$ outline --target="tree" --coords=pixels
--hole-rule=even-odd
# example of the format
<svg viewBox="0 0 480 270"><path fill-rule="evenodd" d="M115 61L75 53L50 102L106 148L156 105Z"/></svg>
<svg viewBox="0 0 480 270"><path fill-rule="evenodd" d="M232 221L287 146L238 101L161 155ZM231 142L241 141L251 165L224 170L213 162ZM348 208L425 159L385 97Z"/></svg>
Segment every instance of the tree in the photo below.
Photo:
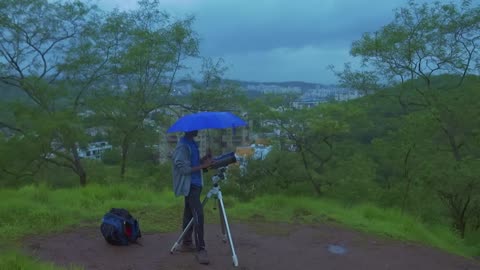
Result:
<svg viewBox="0 0 480 270"><path fill-rule="evenodd" d="M401 8L396 11L394 21L378 30L372 33L365 33L362 38L354 42L351 49L352 56L361 58L362 65L368 71L352 71L348 64L344 71L337 73L343 84L355 87L359 86L358 77L351 74L366 74L369 84L379 81L388 82L390 85L400 83L402 91L397 95L399 103L405 107L422 107L439 106L435 102L435 92L431 91L434 76L445 73L458 75L456 82L446 86L450 88L461 85L471 72L475 72L475 65L480 59L477 48L480 44L480 7L472 5L471 1L463 1L460 5L435 3L431 4L420 4L410 1L407 7ZM421 101L416 97L408 96L409 89L417 91L422 97Z"/></svg>
<svg viewBox="0 0 480 270"><path fill-rule="evenodd" d="M348 111L337 104L325 104L309 109L296 109L289 106L285 106L271 107L265 104L263 110L258 111L258 117L263 121L269 124L270 128L278 130L279 137L283 146L279 149L282 151L294 151L302 166L308 181L311 184L317 195L323 195L323 186L326 182L321 176L325 169L326 164L331 160L334 154L334 143L336 139L347 131L349 127L347 123L339 119L338 115L351 114L355 114L355 111Z"/></svg>
<svg viewBox="0 0 480 270"><path fill-rule="evenodd" d="M83 141L82 121L77 114L81 106L79 101L89 87L89 84L73 84L79 82L71 80L65 67L70 51L77 43L82 36L88 36L89 27L95 14L95 8L79 1L66 2L62 1L51 2L42 0L6 0L0 4L0 81L11 86L17 91L25 93L29 101L16 103L13 109L15 118L11 124L3 125L14 131L20 131L25 145L36 144L35 149L41 149L38 154L38 158L46 162L71 169L79 176L81 185L86 185L87 177L78 153L78 143ZM90 78L85 82L91 82L99 75L91 72L83 75ZM86 54L77 54L75 59L82 59Z"/></svg>
<svg viewBox="0 0 480 270"><path fill-rule="evenodd" d="M99 29L98 33L100 40L108 41L96 44L95 51L101 51L110 46L112 55L108 67L108 85L98 85L99 90L93 95L89 101L99 123L103 123L108 129L114 142L119 144L121 149L121 176L125 174L129 151L133 145L139 141L148 129L145 122L154 111L168 109L174 102L172 92L175 79L179 70L183 68L183 61L188 57L195 57L198 52L198 43L195 32L190 28L194 18L188 18L181 20L174 20L167 14L161 11L159 1L151 1L145 0L139 2L139 9L128 12L121 12L115 11L109 14Z"/></svg>
<svg viewBox="0 0 480 270"><path fill-rule="evenodd" d="M370 71L375 71L377 76L398 91L388 93L397 97L398 102L407 113L417 112L429 114L424 124L435 127L429 134L431 143L443 151L448 150L452 159L437 154L436 159L430 159L437 167L424 167L433 170L441 185L435 185L439 197L444 201L459 232L464 236L466 215L457 213L468 213L473 199L471 190L479 184L478 179L466 176L464 167L479 155L470 151L478 137L470 131L477 125L471 121L478 115L478 94L468 90L476 80L470 80L480 58L478 51L480 43L480 7L474 5L469 1L464 1L460 4L441 4L437 2L430 4L420 4L410 1L407 7L396 10L394 21L373 33L367 33L352 45L351 54L356 57L360 57L363 65ZM421 150L420 145L414 144L415 148L404 153L410 154ZM342 78L348 78L351 71L347 69ZM456 184L456 188L447 183ZM411 174L406 179L410 179Z"/></svg>
<svg viewBox="0 0 480 270"><path fill-rule="evenodd" d="M472 7L470 1L463 1L461 5L435 3L430 5L426 3L420 4L410 1L408 7L402 8L396 11L394 21L373 33L365 33L361 39L354 42L351 51L353 56L362 58L362 63L366 64L377 70L383 70L384 78L392 82L404 82L408 80L421 79L426 86L430 88L432 81L432 76L443 73L460 74L458 84L462 83L466 76L472 68L472 63L478 61L478 48L480 40L480 32L479 28L480 20L480 7Z"/></svg>
<svg viewBox="0 0 480 270"><path fill-rule="evenodd" d="M383 88L384 86L381 84L379 76L377 75L375 71L356 71L352 70L351 63L345 63L343 71L335 71L335 67L330 64L329 68L339 79L340 85L344 87L349 87L361 91L364 95L368 95L377 92Z"/></svg>
<svg viewBox="0 0 480 270"><path fill-rule="evenodd" d="M215 61L210 58L204 58L201 71L202 79L200 82L193 85L194 91L189 95L188 102L191 107L190 110L195 111L225 111L240 112L246 103L245 96L236 84L223 80L225 73L228 69L224 65L224 61L221 57Z"/></svg>

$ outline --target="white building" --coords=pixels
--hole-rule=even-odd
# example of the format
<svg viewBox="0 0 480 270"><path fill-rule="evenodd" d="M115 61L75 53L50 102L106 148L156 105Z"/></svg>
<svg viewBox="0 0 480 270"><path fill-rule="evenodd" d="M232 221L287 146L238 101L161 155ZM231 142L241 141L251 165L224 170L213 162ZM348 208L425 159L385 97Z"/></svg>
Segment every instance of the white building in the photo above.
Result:
<svg viewBox="0 0 480 270"><path fill-rule="evenodd" d="M89 143L86 149L78 149L79 157L81 158L85 158L97 160L101 159L102 155L106 150L110 150L112 149L112 145L105 141L99 141L101 142L97 142Z"/></svg>

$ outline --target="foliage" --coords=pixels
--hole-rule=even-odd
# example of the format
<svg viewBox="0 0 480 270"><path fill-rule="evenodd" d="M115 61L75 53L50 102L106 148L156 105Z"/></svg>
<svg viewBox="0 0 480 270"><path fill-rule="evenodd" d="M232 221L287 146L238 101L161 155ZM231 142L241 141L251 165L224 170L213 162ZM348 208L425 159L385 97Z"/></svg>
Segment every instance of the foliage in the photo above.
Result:
<svg viewBox="0 0 480 270"><path fill-rule="evenodd" d="M460 85L478 58L477 50L480 40L480 32L478 26L480 22L479 7L474 5L469 1L464 1L460 4L442 4L438 2L431 4L426 3L420 4L410 1L407 7L403 7L396 10L395 17L393 21L374 33L365 33L361 39L354 42L351 51L352 55L361 57L363 63L372 65L375 70L381 70L386 78L390 80L405 82L406 80L421 79L425 84L430 85L432 76L443 73L458 74Z"/></svg>
<svg viewBox="0 0 480 270"><path fill-rule="evenodd" d="M243 93L235 84L222 79L227 69L224 65L224 60L220 58L215 61L210 58L204 58L201 73L203 77L201 82L194 84L195 91L191 93L187 100L191 110L196 111L226 111L241 112L242 108L247 102Z"/></svg>
<svg viewBox="0 0 480 270"><path fill-rule="evenodd" d="M81 185L86 185L86 174L79 157L77 146L84 142L82 121L76 114L81 106L80 99L89 88L90 83L96 79L97 74L86 72L82 75L89 79L84 83L75 84L70 78L68 70L63 68L71 48L75 48L77 40L84 35L88 36L88 31L90 24L96 13L95 7L78 1L70 2L51 2L35 0L33 1L3 1L0 8L0 30L3 34L0 38L1 47L0 52L0 81L5 84L10 85L15 91L24 93L28 98L28 102L9 102L14 118L8 124L1 120L3 126L17 134L24 141L26 147L39 144L31 150L40 150L34 152L43 163L50 163L70 169L79 176ZM10 171L9 174L14 174L20 177L24 171ZM85 54L77 53L76 58L81 59ZM27 152L30 148L26 148L20 152ZM12 154L12 158L22 158Z"/></svg>
<svg viewBox="0 0 480 270"><path fill-rule="evenodd" d="M129 154L137 144L152 144L157 138L157 124L149 119L152 112L157 111L162 111L174 102L171 97L173 89L173 83L179 70L183 68L183 60L188 57L193 57L197 55L198 43L195 32L190 28L194 18L178 19L173 19L166 13L160 10L159 1L140 1L138 9L127 12L112 12L103 20L96 33L96 39L103 42L90 42L90 47L98 56L105 50L111 55L105 66L105 71L109 74L88 101L90 109L96 113L93 119L94 127L105 127L111 142L121 147L121 168L120 175L124 176Z"/></svg>
<svg viewBox="0 0 480 270"><path fill-rule="evenodd" d="M407 7L397 9L393 22L372 33L366 33L352 45L351 55L359 57L373 79L388 82L393 91L383 90L375 96L395 98L403 111L400 115L399 131L392 131L383 138L376 138L377 151L376 158L382 166L383 181L387 187L398 185L403 186L403 193L400 197L403 210L411 198L412 189L419 186L426 190L433 190L444 204L455 228L463 238L468 225L478 214L477 198L479 193L475 192L480 183L477 177L468 176L470 172L475 171L473 165L478 157L477 146L478 134L473 131L478 124L478 91L472 91L472 87L478 87L478 78L473 75L479 59L478 47L480 40L480 8L467 1L457 4L426 3L420 4L410 1ZM337 73L345 84L358 85L358 77L350 76L351 70L348 65L344 73Z"/></svg>

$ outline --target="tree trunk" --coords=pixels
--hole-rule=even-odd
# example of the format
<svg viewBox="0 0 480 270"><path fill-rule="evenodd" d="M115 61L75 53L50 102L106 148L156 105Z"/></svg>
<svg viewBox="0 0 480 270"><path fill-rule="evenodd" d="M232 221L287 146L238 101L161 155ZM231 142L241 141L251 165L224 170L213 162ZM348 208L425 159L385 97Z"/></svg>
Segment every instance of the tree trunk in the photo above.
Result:
<svg viewBox="0 0 480 270"><path fill-rule="evenodd" d="M460 219L455 223L455 227L459 232L461 237L463 240L465 236L465 232L466 224L465 220L461 219Z"/></svg>
<svg viewBox="0 0 480 270"><path fill-rule="evenodd" d="M80 185L83 187L85 187L87 182L87 176L85 172L85 170L84 172L82 168L82 172L80 174Z"/></svg>
<svg viewBox="0 0 480 270"><path fill-rule="evenodd" d="M124 138L122 145L122 152L121 169L121 177L123 178L125 174L127 158L128 154L129 146L130 145L128 139L129 138Z"/></svg>
<svg viewBox="0 0 480 270"><path fill-rule="evenodd" d="M407 199L409 195L410 189L411 184L412 180L410 176L406 175L407 183L407 184L404 196L402 202L401 213L403 214L405 210Z"/></svg>
<svg viewBox="0 0 480 270"><path fill-rule="evenodd" d="M79 177L80 179L80 185L83 187L85 187L87 183L87 176L80 159L78 153L77 149L76 147L72 147L72 152L74 159L74 165L75 171Z"/></svg>
<svg viewBox="0 0 480 270"><path fill-rule="evenodd" d="M452 153L454 157L457 162L462 160L462 155L461 157L459 146L457 144L455 139L453 135L449 134L447 134L452 151Z"/></svg>
<svg viewBox="0 0 480 270"><path fill-rule="evenodd" d="M473 227L473 230L476 231L480 230L480 215L477 214L476 221Z"/></svg>
<svg viewBox="0 0 480 270"><path fill-rule="evenodd" d="M471 199L470 194L467 198L467 200L463 206L459 217L457 221L457 228L460 232L462 240L465 236L466 222L466 212L470 203Z"/></svg>
<svg viewBox="0 0 480 270"><path fill-rule="evenodd" d="M471 200L471 194L468 194L464 200L461 196L462 195L446 192L440 192L440 199L441 197L450 210L453 221L453 227L457 230L463 240L465 235L465 231L467 222L467 211L469 207Z"/></svg>
<svg viewBox="0 0 480 270"><path fill-rule="evenodd" d="M304 167L310 181L314 188L316 193L318 196L322 194L321 187L316 183L311 175L305 155L304 151L303 150L301 146L300 148L300 152L301 154Z"/></svg>
<svg viewBox="0 0 480 270"><path fill-rule="evenodd" d="M404 159L404 177L407 181L407 184L403 199L402 204L401 212L403 215L406 205L407 199L409 195L412 179L411 175L410 177L410 172L408 166L408 161L410 157L410 155L416 144L414 143L408 150Z"/></svg>
<svg viewBox="0 0 480 270"><path fill-rule="evenodd" d="M465 235L466 223L465 211L462 211L456 218L454 225L455 229L459 232L462 239L463 239ZM468 204L468 203L466 204L464 209L466 209Z"/></svg>

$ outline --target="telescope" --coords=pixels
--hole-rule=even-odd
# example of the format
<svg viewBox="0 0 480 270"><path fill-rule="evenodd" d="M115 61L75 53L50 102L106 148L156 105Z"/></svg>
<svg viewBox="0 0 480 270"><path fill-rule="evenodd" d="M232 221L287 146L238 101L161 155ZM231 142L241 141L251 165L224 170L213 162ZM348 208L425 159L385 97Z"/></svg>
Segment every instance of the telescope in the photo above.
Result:
<svg viewBox="0 0 480 270"><path fill-rule="evenodd" d="M214 164L209 168L213 169L217 169L219 168L229 166L227 165L237 162L234 152L230 152L230 153L225 154L213 158Z"/></svg>

